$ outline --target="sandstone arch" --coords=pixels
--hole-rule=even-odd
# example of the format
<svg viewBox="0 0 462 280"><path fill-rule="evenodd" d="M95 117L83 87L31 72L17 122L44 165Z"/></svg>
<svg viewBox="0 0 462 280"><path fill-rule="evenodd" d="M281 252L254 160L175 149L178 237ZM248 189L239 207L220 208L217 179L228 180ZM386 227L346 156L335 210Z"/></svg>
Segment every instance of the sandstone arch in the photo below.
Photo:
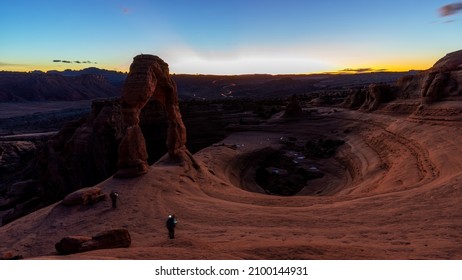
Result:
<svg viewBox="0 0 462 280"><path fill-rule="evenodd" d="M147 55L143 54L135 57L130 67L130 71L123 87L121 102L123 118L126 129L125 134L120 144L118 152L118 171L115 176L118 177L136 177L144 174L148 171L147 154L145 140L139 124L139 117L141 110L151 97L162 104L166 111L169 123L166 143L169 156L174 157L178 155L179 151L185 149L186 139L186 130L180 112L178 102L177 88L175 83L169 73L168 64L158 57L153 55Z"/></svg>

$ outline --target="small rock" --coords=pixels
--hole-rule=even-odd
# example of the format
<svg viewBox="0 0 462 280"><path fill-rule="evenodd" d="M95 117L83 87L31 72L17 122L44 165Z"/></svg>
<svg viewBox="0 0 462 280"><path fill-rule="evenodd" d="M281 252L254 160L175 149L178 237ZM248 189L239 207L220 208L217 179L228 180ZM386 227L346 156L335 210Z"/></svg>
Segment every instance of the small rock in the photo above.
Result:
<svg viewBox="0 0 462 280"><path fill-rule="evenodd" d="M106 199L106 195L102 193L100 188L96 187L91 187L89 188L84 188L76 191L66 196L61 203L61 204L69 206L80 205L85 205L95 203Z"/></svg>

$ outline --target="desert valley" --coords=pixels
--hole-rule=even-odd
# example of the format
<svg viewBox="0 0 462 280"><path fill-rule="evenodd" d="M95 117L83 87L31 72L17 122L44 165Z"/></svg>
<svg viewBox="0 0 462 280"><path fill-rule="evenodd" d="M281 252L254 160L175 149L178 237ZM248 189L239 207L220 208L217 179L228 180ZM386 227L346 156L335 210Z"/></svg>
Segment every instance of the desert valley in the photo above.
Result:
<svg viewBox="0 0 462 280"><path fill-rule="evenodd" d="M90 73L36 73L22 74L0 73L2 109L0 129L0 213L2 220L0 231L0 257L36 259L462 259L462 123L462 50L445 55L426 71L351 74L214 76L200 75L170 75L167 64L155 56L141 55L135 57L129 74L91 69ZM165 220L170 213L178 218L175 240L168 237ZM112 208L109 193L117 191L120 199L116 208ZM70 244L55 245L67 237ZM22 88L15 85L13 80L19 80Z"/></svg>

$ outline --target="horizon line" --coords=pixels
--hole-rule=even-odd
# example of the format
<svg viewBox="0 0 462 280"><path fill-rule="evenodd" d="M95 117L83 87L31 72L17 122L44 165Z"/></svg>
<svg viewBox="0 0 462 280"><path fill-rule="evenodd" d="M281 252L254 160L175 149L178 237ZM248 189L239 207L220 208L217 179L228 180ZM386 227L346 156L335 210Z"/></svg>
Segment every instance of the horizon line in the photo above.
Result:
<svg viewBox="0 0 462 280"><path fill-rule="evenodd" d="M304 73L244 73L232 74L210 73L179 73L173 72L169 75L178 75L201 76L248 76L255 75L278 76L282 76L286 75L291 76L298 76L321 75L353 75L362 74L385 73L398 73L417 72L421 72L429 69L418 69L400 70L378 69L359 70L347 68L335 71L312 72ZM50 72L55 72L62 73L67 71L71 71L76 72L83 71L90 68L106 71L116 72L126 74L130 71L113 70L104 68L94 67L88 67L81 69L67 69L61 70L53 69L44 71L39 69L31 70L0 70L1 73L31 73L38 72L46 74Z"/></svg>

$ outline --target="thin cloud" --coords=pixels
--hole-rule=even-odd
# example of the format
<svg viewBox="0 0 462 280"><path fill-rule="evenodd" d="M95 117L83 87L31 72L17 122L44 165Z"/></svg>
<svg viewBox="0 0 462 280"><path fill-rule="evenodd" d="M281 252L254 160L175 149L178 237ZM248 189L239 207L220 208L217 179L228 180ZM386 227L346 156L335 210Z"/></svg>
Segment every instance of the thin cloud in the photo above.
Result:
<svg viewBox="0 0 462 280"><path fill-rule="evenodd" d="M129 8L127 7L123 7L125 8L122 8L122 13L125 14L129 14L133 11Z"/></svg>
<svg viewBox="0 0 462 280"><path fill-rule="evenodd" d="M455 3L449 4L444 6L439 9L439 12L440 16L444 17L453 15L461 11L462 11L462 2L457 2Z"/></svg>
<svg viewBox="0 0 462 280"><path fill-rule="evenodd" d="M29 66L26 64L20 64L10 63L0 62L0 66Z"/></svg>
<svg viewBox="0 0 462 280"><path fill-rule="evenodd" d="M339 72L355 73L359 73L376 72L381 72L389 70L387 69L382 69L364 68L344 68L346 69L339 70Z"/></svg>
<svg viewBox="0 0 462 280"><path fill-rule="evenodd" d="M371 68L355 68L357 69L351 68L346 68L339 71L346 72L354 72L358 73L367 72L373 71L373 69Z"/></svg>
<svg viewBox="0 0 462 280"><path fill-rule="evenodd" d="M56 63L64 63L68 64L72 63L81 64L97 64L97 62L93 62L88 60L84 61L76 60L74 61L68 60L54 59L53 62Z"/></svg>

